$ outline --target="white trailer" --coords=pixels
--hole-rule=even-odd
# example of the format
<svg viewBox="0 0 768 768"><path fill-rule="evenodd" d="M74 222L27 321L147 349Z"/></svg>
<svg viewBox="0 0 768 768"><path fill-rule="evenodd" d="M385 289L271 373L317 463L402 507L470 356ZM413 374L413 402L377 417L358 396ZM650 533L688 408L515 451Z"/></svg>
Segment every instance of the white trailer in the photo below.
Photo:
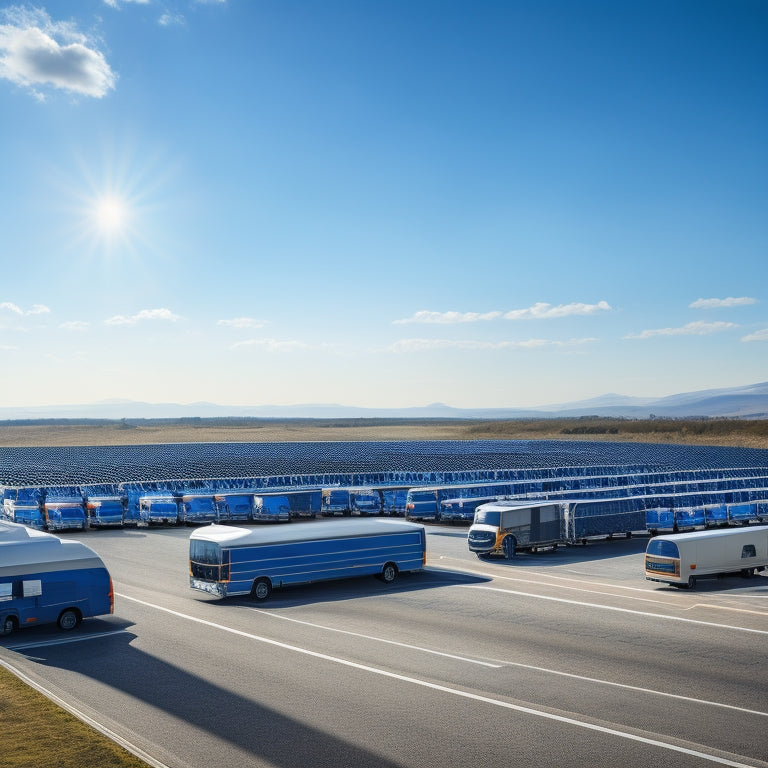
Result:
<svg viewBox="0 0 768 768"><path fill-rule="evenodd" d="M681 587L693 588L699 578L703 577L739 573L744 576L751 576L768 567L768 526L751 526L738 528L707 530L658 536L651 539L647 546L645 557L645 575L648 580L666 583Z"/></svg>

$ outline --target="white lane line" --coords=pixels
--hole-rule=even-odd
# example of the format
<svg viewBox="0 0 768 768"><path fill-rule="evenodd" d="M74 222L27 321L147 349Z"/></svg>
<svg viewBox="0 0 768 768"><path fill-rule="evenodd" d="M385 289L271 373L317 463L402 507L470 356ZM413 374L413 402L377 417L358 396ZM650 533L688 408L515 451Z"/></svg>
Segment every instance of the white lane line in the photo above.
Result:
<svg viewBox="0 0 768 768"><path fill-rule="evenodd" d="M569 581L588 586L601 587L654 594L652 590L618 584L613 584L573 579L552 574L536 574L540 576L559 580L556 582L540 581L528 578L514 577L502 574L490 573L469 568L462 568L458 573L476 575L491 579L525 583L540 586L557 586L561 588L639 601L671 606L683 610L692 610L697 605L685 605L680 603L647 597L642 598L602 591L594 589L588 589L584 586L578 587L560 583L562 581ZM765 588L758 585L753 584L739 589L737 594L717 595L721 599L742 599L745 595L751 599L768 599L768 595L755 594L751 590ZM736 612L748 612L757 615L768 616L768 612L725 605L720 606L701 604L707 607L715 607ZM437 570L446 570L438 566L432 566ZM680 600L685 596L681 593Z"/></svg>
<svg viewBox="0 0 768 768"><path fill-rule="evenodd" d="M540 595L538 594L481 585L449 585L453 588L484 590L519 596L592 608L660 619L700 625L709 627L764 635L768 635L768 630L763 630L710 622L682 617L642 611L618 607L573 600L557 597Z"/></svg>
<svg viewBox="0 0 768 768"><path fill-rule="evenodd" d="M457 655L386 639L327 626L277 614L260 609L250 608L251 611L274 618L311 627L387 644L461 661L493 668L500 668L507 665L487 662Z"/></svg>
<svg viewBox="0 0 768 768"><path fill-rule="evenodd" d="M125 634L127 630L117 630L113 631L95 634L81 635L59 639L46 641L17 644L5 646L8 650L12 650L16 651L31 648L38 648L42 647L60 645L97 639L113 635Z"/></svg>
<svg viewBox="0 0 768 768"><path fill-rule="evenodd" d="M762 761L747 763L740 762L624 731L594 724L473 693L400 674L292 645L222 625L122 594L120 598L196 623L280 648L403 682L502 708L633 741L687 755L734 768L751 768L768 766Z"/></svg>
<svg viewBox="0 0 768 768"><path fill-rule="evenodd" d="M329 631L389 644L494 668L511 667L516 667L574 679L586 682L615 687L651 695L661 696L697 704L713 706L759 716L768 717L768 713L728 704L665 692L611 681L512 661L503 661L493 664L474 659L446 653L363 634L344 630L281 615L260 609L251 608L249 610L269 617Z"/></svg>
<svg viewBox="0 0 768 768"><path fill-rule="evenodd" d="M708 700L704 700L626 684L561 671L522 663L509 661L504 666L512 666L574 679L581 681L635 691L645 694L661 696L693 703L733 710L747 714L768 717L768 712L757 711L741 707Z"/></svg>
<svg viewBox="0 0 768 768"><path fill-rule="evenodd" d="M89 716L32 679L11 664L0 658L0 665L28 685L57 705L117 744L153 768L169 768L165 765L121 736Z"/></svg>

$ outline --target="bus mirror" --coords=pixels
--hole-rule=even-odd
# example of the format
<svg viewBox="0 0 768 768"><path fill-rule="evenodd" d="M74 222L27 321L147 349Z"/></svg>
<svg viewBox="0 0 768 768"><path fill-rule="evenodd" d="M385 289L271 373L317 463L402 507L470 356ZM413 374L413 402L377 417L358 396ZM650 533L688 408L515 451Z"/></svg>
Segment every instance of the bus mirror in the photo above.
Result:
<svg viewBox="0 0 768 768"><path fill-rule="evenodd" d="M23 588L23 597L34 597L42 595L42 587L41 580L27 580L22 582Z"/></svg>

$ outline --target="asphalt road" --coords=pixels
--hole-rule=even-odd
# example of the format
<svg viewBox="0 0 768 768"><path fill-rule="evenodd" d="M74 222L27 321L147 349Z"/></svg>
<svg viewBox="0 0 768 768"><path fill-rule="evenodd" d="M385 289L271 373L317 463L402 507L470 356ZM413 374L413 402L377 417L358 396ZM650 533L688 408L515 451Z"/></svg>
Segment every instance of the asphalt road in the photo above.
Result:
<svg viewBox="0 0 768 768"><path fill-rule="evenodd" d="M645 538L619 539L518 557L514 562L479 560L466 549L466 529L429 526L427 571L401 575L392 586L367 578L276 590L265 605L242 599L216 600L188 588L187 549L190 529L99 531L77 534L103 557L116 583L116 615L86 621L70 635L48 626L24 630L0 641L0 658L83 714L169 768L400 766L418 767L567 766L768 766L768 576L703 581L691 592L645 582L642 567Z"/></svg>

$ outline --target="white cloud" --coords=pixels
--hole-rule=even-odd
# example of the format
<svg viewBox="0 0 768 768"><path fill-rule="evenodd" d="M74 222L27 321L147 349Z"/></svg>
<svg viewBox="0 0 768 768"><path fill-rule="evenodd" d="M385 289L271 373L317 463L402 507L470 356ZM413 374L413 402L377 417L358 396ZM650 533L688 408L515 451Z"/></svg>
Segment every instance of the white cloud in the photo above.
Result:
<svg viewBox="0 0 768 768"><path fill-rule="evenodd" d="M83 331L89 328L89 323L85 321L68 321L68 322L61 323L59 327L64 330L73 331Z"/></svg>
<svg viewBox="0 0 768 768"><path fill-rule="evenodd" d="M175 322L180 319L180 316L176 315L166 308L158 308L160 309L142 310L135 315L129 316L118 315L107 319L105 323L109 325L133 325L143 321L166 321Z"/></svg>
<svg viewBox="0 0 768 768"><path fill-rule="evenodd" d="M84 34L80 33L71 22L54 22L44 10L9 7L1 15L8 23L0 25L0 76L22 87L29 88L39 97L36 86L50 85L63 90L99 98L115 87L116 77L103 55Z"/></svg>
<svg viewBox="0 0 768 768"><path fill-rule="evenodd" d="M677 336L700 335L708 335L738 327L738 325L728 322L714 322L708 323L700 321L695 321L681 327L673 328L666 328L645 330L637 334L629 334L624 338L631 338L642 339L660 336Z"/></svg>
<svg viewBox="0 0 768 768"><path fill-rule="evenodd" d="M217 321L217 325L238 328L261 328L266 325L266 321L245 317L239 317L241 318L223 319Z"/></svg>
<svg viewBox="0 0 768 768"><path fill-rule="evenodd" d="M504 319L510 320L529 319L547 319L578 315L590 315L605 311L611 311L611 306L605 301L601 301L596 304L574 303L554 306L543 302L539 302L528 308L509 311L503 315Z"/></svg>
<svg viewBox="0 0 768 768"><path fill-rule="evenodd" d="M160 25L165 27L176 26L183 26L186 22L185 18L182 14L166 12L161 15L158 21Z"/></svg>
<svg viewBox="0 0 768 768"><path fill-rule="evenodd" d="M18 315L34 315L49 314L51 310L47 306L39 304L34 304L29 310L23 311L17 304L10 302L2 302L0 305L0 310L8 311Z"/></svg>
<svg viewBox="0 0 768 768"><path fill-rule="evenodd" d="M745 342L760 341L768 341L768 328L764 328L766 329L762 329L743 337L741 341Z"/></svg>
<svg viewBox="0 0 768 768"><path fill-rule="evenodd" d="M430 339L418 338L412 339L403 339L396 342L389 347L389 352L400 353L405 353L435 350L446 350L450 349L468 351L474 350L478 351L512 349L531 349L547 347L563 348L577 346L595 341L594 338L573 339L566 341L557 341L542 339L533 339L522 341L507 341L495 342L471 340Z"/></svg>
<svg viewBox="0 0 768 768"><path fill-rule="evenodd" d="M138 4L149 4L150 0L103 0L104 4L105 4L113 8L119 8L121 4L129 4L133 3Z"/></svg>
<svg viewBox="0 0 768 768"><path fill-rule="evenodd" d="M574 303L554 306L547 303L539 302L528 308L504 312L496 311L481 312L433 311L423 310L415 312L412 317L394 321L394 324L422 323L429 324L448 324L467 323L492 320L502 318L509 320L528 319L544 319L557 318L575 315L589 315L604 311L610 311L611 307L607 302L601 301L597 304Z"/></svg>
<svg viewBox="0 0 768 768"><path fill-rule="evenodd" d="M731 297L722 299L714 298L706 299L700 298L690 304L688 308L697 309L703 309L726 308L751 305L757 303L757 299L749 297L741 297L737 298Z"/></svg>
<svg viewBox="0 0 768 768"><path fill-rule="evenodd" d="M491 320L499 317L503 314L498 311L494 311L483 313L469 312L463 313L452 311L441 312L422 310L416 312L411 318L407 318L394 321L394 324L423 323L440 324L449 324L473 322Z"/></svg>
<svg viewBox="0 0 768 768"><path fill-rule="evenodd" d="M250 339L235 343L228 348L232 351L247 347L260 347L270 352L283 351L287 351L297 349L306 349L310 346L300 341L282 341L274 339Z"/></svg>

